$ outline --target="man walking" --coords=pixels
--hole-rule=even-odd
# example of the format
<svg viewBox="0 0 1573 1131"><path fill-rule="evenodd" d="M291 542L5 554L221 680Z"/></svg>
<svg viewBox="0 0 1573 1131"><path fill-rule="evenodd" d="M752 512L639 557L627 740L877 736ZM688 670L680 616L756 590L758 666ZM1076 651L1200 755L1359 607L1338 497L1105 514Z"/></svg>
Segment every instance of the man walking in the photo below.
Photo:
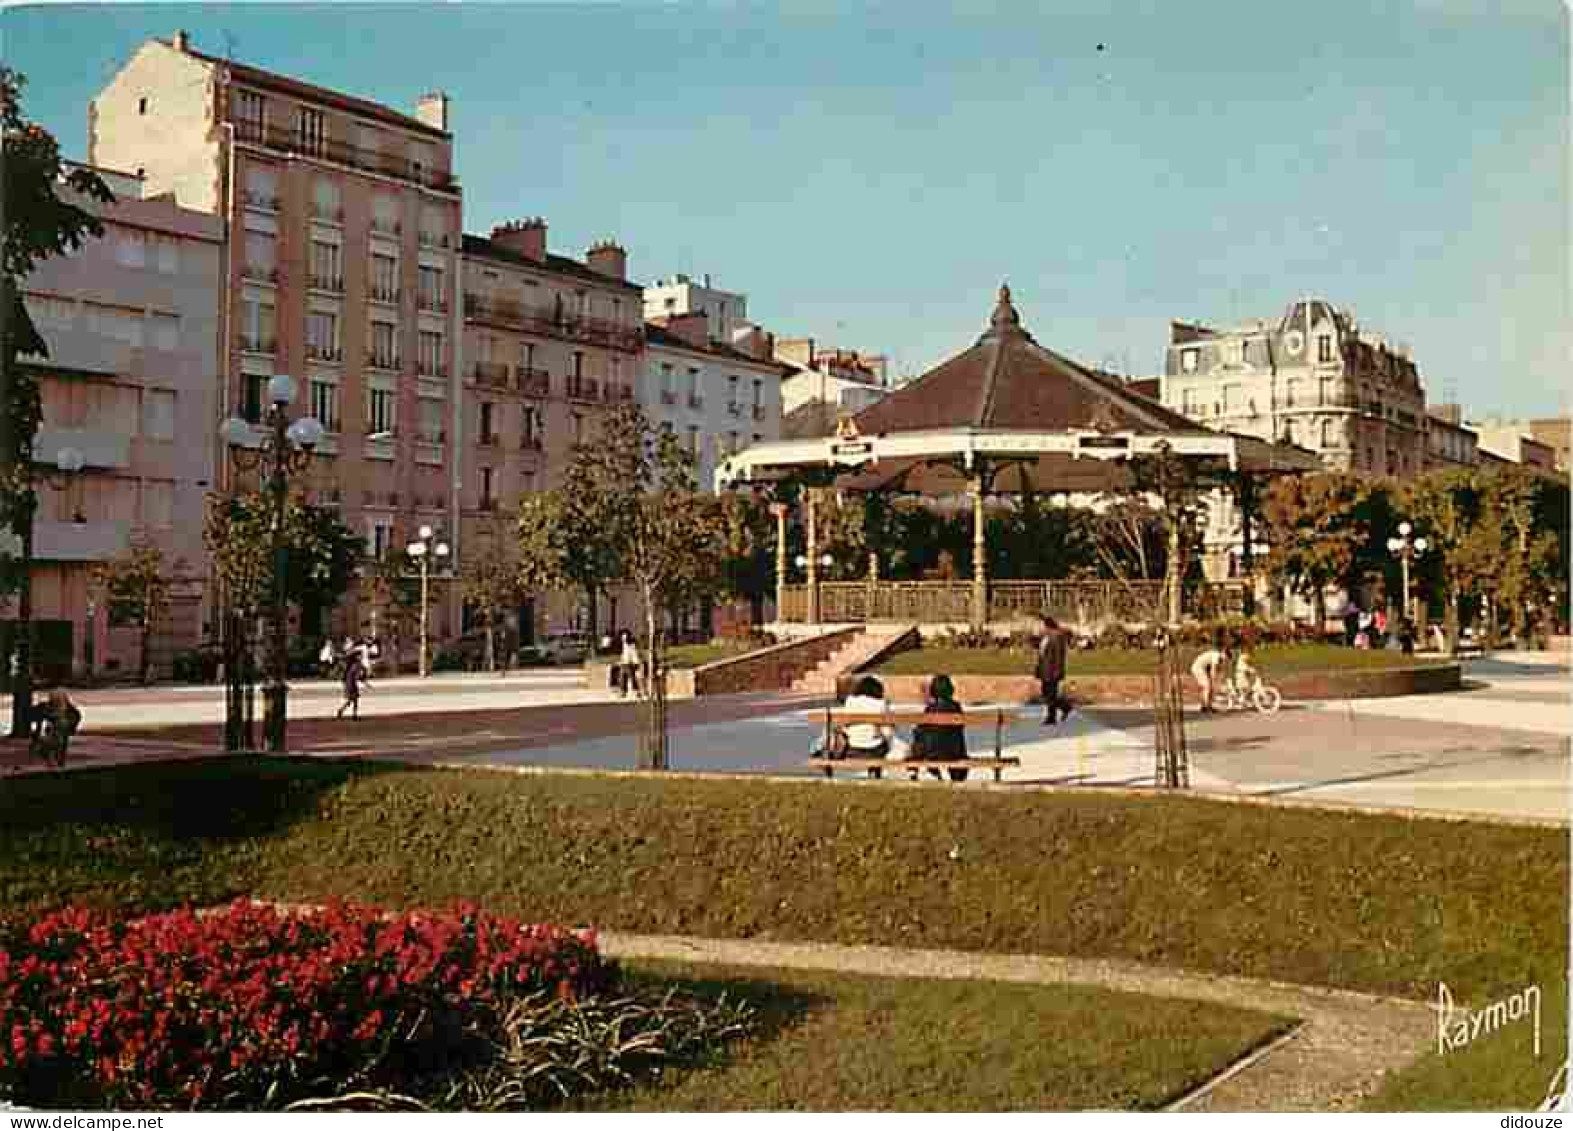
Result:
<svg viewBox="0 0 1573 1131"><path fill-rule="evenodd" d="M1055 725L1063 717L1068 718L1072 709L1069 701L1062 699L1059 690L1066 673L1068 649L1068 635L1053 617L1044 616L1044 632L1039 644L1036 672L1045 708L1044 725Z"/></svg>

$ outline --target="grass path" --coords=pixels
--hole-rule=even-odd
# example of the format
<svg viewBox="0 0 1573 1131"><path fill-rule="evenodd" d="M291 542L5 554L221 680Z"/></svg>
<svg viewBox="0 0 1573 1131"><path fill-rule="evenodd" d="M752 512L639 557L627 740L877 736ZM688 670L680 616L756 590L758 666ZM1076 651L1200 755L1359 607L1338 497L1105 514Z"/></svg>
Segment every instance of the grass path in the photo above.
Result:
<svg viewBox="0 0 1573 1131"><path fill-rule="evenodd" d="M1293 1035L1213 1086L1200 1089L1175 1106L1187 1111L1336 1111L1357 1109L1389 1076L1416 1060L1434 1038L1434 1014L1427 1004L1338 990L1235 977L1201 974L1128 962L885 947L770 942L602 932L602 951L614 957L742 966L780 967L915 978L972 979L1040 984L1072 983L1158 996L1194 1000L1294 1016L1305 1022Z"/></svg>

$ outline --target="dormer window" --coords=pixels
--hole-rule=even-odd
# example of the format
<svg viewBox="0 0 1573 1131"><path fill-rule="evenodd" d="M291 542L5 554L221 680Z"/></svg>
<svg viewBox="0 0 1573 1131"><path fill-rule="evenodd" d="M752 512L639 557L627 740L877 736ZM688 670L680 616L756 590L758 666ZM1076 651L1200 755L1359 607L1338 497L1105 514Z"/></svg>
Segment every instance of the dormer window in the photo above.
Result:
<svg viewBox="0 0 1573 1131"><path fill-rule="evenodd" d="M148 100L145 96L138 99L138 111L139 115L146 115L148 108Z"/></svg>

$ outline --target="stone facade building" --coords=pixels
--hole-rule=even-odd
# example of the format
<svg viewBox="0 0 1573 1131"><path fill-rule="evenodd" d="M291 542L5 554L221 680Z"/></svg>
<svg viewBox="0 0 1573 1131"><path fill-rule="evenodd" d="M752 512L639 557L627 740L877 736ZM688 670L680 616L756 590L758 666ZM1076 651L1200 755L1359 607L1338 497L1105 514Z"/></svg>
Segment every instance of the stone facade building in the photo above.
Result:
<svg viewBox="0 0 1573 1131"><path fill-rule="evenodd" d="M1455 404L1427 406L1427 450L1425 464L1425 471L1453 468L1478 466L1480 462L1479 436L1473 429L1463 423L1461 407Z"/></svg>
<svg viewBox="0 0 1573 1131"><path fill-rule="evenodd" d="M171 602L149 645L152 671L168 675L173 654L201 644L209 566L202 536L203 497L215 479L216 372L223 233L218 217L179 206L168 193L146 198L141 179L99 169L116 199L113 205L75 198L101 218L105 231L72 253L43 260L22 283L25 305L48 350L47 358L20 358L39 383L43 418L34 442L34 459L49 469L64 448L81 454L84 468L54 484L41 481L33 539L33 615L39 622L68 621L71 631L71 668L80 674L133 673L140 667L141 629L115 624L92 590L94 568L142 544L160 549Z"/></svg>
<svg viewBox="0 0 1573 1131"><path fill-rule="evenodd" d="M1290 442L1317 452L1330 469L1378 475L1408 476L1423 469L1425 462L1425 398L1419 372L1406 352L1359 328L1352 315L1320 299L1294 302L1276 323L1258 322L1226 331L1175 321L1167 349L1161 400L1166 406L1217 429Z"/></svg>
<svg viewBox="0 0 1573 1131"><path fill-rule="evenodd" d="M327 432L305 482L315 501L335 505L372 554L399 554L420 524L450 532L458 528L458 304L461 197L453 169L447 98L439 93L420 98L412 115L267 71L200 53L183 33L145 43L92 102L89 113L90 160L142 172L149 194L172 193L180 205L219 217L229 240L222 272L217 412L190 439L213 447L219 489L236 482L227 454L218 452L217 421L232 415L261 420L266 381L276 371L294 375L298 392L290 414L318 417ZM438 599L432 628L439 637L449 629L457 605ZM335 632L368 627L352 603L330 627Z"/></svg>

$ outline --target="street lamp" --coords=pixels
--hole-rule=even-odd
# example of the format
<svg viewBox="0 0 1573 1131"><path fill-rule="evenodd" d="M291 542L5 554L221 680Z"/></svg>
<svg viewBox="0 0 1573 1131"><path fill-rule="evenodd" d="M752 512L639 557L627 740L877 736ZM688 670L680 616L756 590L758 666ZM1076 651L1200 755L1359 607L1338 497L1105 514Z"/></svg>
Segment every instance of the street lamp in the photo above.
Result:
<svg viewBox="0 0 1573 1131"><path fill-rule="evenodd" d="M429 675L428 619L429 599L429 576L432 557L441 560L449 557L450 549L446 542L435 540L435 532L430 525L422 525L419 529L419 539L409 543L406 548L409 556L419 564L421 579L419 675L424 678Z"/></svg>
<svg viewBox="0 0 1573 1131"><path fill-rule="evenodd" d="M290 472L305 470L325 427L309 414L290 423L287 410L295 398L296 384L288 374L275 374L267 384L266 430L258 435L249 422L234 416L223 423L220 433L236 466L246 470L262 469L272 508L273 584L270 627L271 643L270 682L265 692L265 734L268 750L281 753L286 749L287 709L287 644L285 516Z"/></svg>
<svg viewBox="0 0 1573 1131"><path fill-rule="evenodd" d="M32 619L31 584L33 557L33 529L36 507L36 498L29 510L21 531L21 581L11 667L13 701L11 735L24 738L31 730L33 676L32 663ZM85 456L78 450L68 446L58 450L55 456L53 472L44 469L47 465L37 465L30 470L31 477L63 491L71 479L85 467Z"/></svg>
<svg viewBox="0 0 1573 1131"><path fill-rule="evenodd" d="M834 559L829 553L820 555L817 559L817 565L826 569L833 565ZM795 560L795 564L801 569L806 569L810 564L810 559L802 554L798 554Z"/></svg>
<svg viewBox="0 0 1573 1131"><path fill-rule="evenodd" d="M1411 539L1413 528L1407 520L1398 525L1399 536L1387 539L1387 547L1391 553L1400 559L1402 568L1403 605L1405 617L1413 623L1418 621L1411 606L1410 585L1410 563L1427 551L1430 543L1423 537Z"/></svg>

